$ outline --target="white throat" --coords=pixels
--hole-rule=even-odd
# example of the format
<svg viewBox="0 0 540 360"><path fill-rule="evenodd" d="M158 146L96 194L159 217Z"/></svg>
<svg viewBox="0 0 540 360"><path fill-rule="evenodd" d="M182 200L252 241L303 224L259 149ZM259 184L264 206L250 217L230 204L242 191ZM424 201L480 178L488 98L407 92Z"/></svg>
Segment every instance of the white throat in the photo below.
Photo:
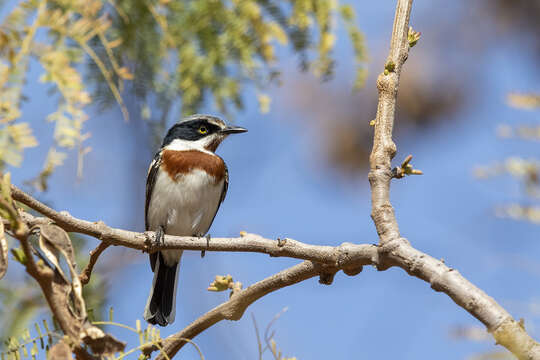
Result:
<svg viewBox="0 0 540 360"><path fill-rule="evenodd" d="M164 149L169 150L181 151L186 150L196 150L211 154L214 153L206 149L210 144L216 140L220 142L223 140L223 136L219 134L214 134L205 137L195 141L186 140L180 139L176 139L164 147Z"/></svg>

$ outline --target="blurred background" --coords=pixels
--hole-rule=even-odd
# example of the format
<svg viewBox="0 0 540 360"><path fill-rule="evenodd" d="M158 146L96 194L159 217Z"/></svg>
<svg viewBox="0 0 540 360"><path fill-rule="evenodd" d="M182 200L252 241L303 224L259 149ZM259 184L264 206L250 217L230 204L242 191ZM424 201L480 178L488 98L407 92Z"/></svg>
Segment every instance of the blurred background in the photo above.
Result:
<svg viewBox="0 0 540 360"><path fill-rule="evenodd" d="M316 26L332 28L332 50L324 52L324 31L307 27L306 34L316 40L302 44L301 36L285 29L290 42L276 47L271 57L260 56L263 72L242 80L242 86L224 96L224 101L215 100L225 82L234 89L234 75L222 75L234 65L226 64L208 77L177 71L193 82L201 81L214 98L189 94L188 88L154 90L155 79L148 69L173 69L174 64L146 64L154 60L136 58L137 32L149 10L135 0L125 16L139 16L113 33L125 39L117 50L129 59L107 80L91 61L72 66L85 74L79 83L90 86L93 102L85 107L87 119L77 144L58 157L48 151L59 140L58 119L44 119L58 110L59 96L50 92L51 85L39 80L48 61L29 59L18 119L30 124L39 145L26 149L18 167L7 161L3 169L12 173L12 181L58 210L66 210L76 217L136 231L144 231L144 200L146 172L160 137L185 112L215 113L249 129L249 133L226 140L217 152L228 164L230 176L229 192L209 232L214 236L237 236L242 229L268 238L289 237L306 243L336 246L343 242L377 243L377 234L370 218L370 195L367 177L372 130L368 123L375 117L377 98L375 80L387 57L395 7L394 1L349 2L356 16L348 22L347 8L324 23L313 11ZM537 340L540 336L540 245L538 235L540 212L537 208L539 159L538 96L540 53L540 2L528 0L482 0L474 2L415 1L410 24L423 34L405 64L400 86L394 139L398 149L395 164L413 153L413 164L425 174L392 181L391 198L402 233L414 247L444 261L498 301L517 319L524 318L526 328ZM207 359L257 359L257 342L251 313L262 331L281 309L288 308L273 325L275 342L285 355L302 359L430 359L501 358L505 356L474 318L447 297L398 269L380 272L368 267L355 278L338 273L332 286L320 285L315 278L268 295L251 306L239 322L221 322L194 339ZM205 290L215 275L229 274L246 286L299 262L257 254L236 254L185 252L182 262L175 324L161 330L162 337L174 333L229 297L227 293L212 293ZM147 255L127 249L108 249L97 263L92 291L98 294L86 300L100 318L112 307L115 321L131 325L141 317L152 279ZM17 324L46 316L39 306L39 295L25 287L21 266L12 261L2 294L5 313L27 301L32 312L9 322L12 332ZM19 2L4 1L0 15L7 19ZM112 333L136 347L136 337L111 327ZM126 85L116 87L124 102L120 106L109 83L126 80ZM178 355L185 359L199 359L197 352L188 346ZM97 56L106 56L107 47L88 41ZM93 238L84 240L83 255L98 243ZM65 109L60 116L76 119L79 109ZM8 297L9 289L18 289L18 298ZM69 91L63 91L65 103L70 104ZM360 31L351 36L351 21ZM122 16L111 16L113 27ZM48 36L38 31L36 40ZM254 52L265 52L260 43ZM280 6L287 14L289 3ZM73 103L87 105L83 98Z"/></svg>

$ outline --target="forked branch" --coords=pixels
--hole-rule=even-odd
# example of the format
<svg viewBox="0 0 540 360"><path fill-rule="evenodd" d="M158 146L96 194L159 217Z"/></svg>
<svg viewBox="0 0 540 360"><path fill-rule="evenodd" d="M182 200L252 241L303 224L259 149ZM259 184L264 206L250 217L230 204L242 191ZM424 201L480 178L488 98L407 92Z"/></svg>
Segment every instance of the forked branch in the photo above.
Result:
<svg viewBox="0 0 540 360"><path fill-rule="evenodd" d="M415 249L404 238L398 238L380 245L344 243L338 246L325 246L311 245L290 239L278 240L266 239L256 234L244 234L237 238L212 238L210 242L205 238L166 236L164 244L151 246L154 233L138 233L109 227L102 222L91 222L75 218L65 212L58 212L45 206L17 188L12 187L13 198L24 203L37 211L44 211L48 218L33 216L27 213L21 212L21 218L30 226L53 222L67 230L91 235L105 242L146 251L154 251L160 249L173 249L219 251L252 252L267 254L273 257L280 256L307 260L302 263L255 284L237 293L227 302L210 311L196 320L184 329L164 340L164 345L170 354L177 352L185 343L184 339L191 339L219 321L226 319L234 319L242 314L247 306L269 293L314 276L321 276L321 280L329 281L337 271L342 270L349 275L357 275L365 265L372 265L381 271L394 266L402 268L409 274L428 282L434 290L444 292L486 326L501 345L513 350L520 349L528 353L537 351L537 345L527 334L523 328L493 299L460 275L458 271L447 266L443 262ZM524 341L530 345L525 348L515 345Z"/></svg>
<svg viewBox="0 0 540 360"><path fill-rule="evenodd" d="M322 283L330 284L335 273L341 269L348 275L357 275L365 265L372 265L381 271L397 265L411 275L428 282L434 290L446 293L455 303L466 310L485 325L499 344L503 345L520 359L540 359L540 345L529 336L522 325L517 322L497 302L467 280L456 270L448 267L443 262L417 250L405 239L401 237L390 199L390 184L395 175L392 171L391 162L397 150L392 136L400 74L410 47L418 41L418 35L409 40L409 19L413 0L398 0L396 10L389 54L382 73L378 77L377 84L379 99L375 121L373 149L370 158L370 169L369 178L372 196L372 215L379 237L379 245L357 244L344 243L338 246L315 246L288 239L278 241L251 234L244 234L237 238L214 238L209 242L204 238L166 236L163 244L156 243L154 232L138 233L109 227L102 222L91 222L75 218L65 212L58 212L46 206L17 188L12 186L12 197L47 217L36 217L23 212L21 216L28 227L53 222L65 230L90 235L102 241L91 257L88 274L100 253L109 245L118 245L149 252L165 249L182 249L187 250L257 252L270 255L304 259L301 263L254 284L243 290L234 292L230 299L197 319L184 329L162 341L162 347L169 356L173 356L185 343L221 320L238 320L251 303L276 290L319 275ZM148 353L156 349L148 348ZM402 168L409 164L405 161Z"/></svg>
<svg viewBox="0 0 540 360"><path fill-rule="evenodd" d="M370 157L370 171L369 176L372 198L372 217L379 236L380 250L379 254L381 262L394 263L403 268L410 274L429 282L434 290L446 292L459 306L464 308L484 323L497 342L504 346L520 359L540 359L540 345L525 332L524 328L490 297L465 279L455 270L447 268L443 263L428 256L411 247L407 240L402 238L390 199L390 184L394 175L391 169L391 162L397 150L392 137L400 75L410 48L419 40L419 34L409 30L409 21L413 0L398 0L395 15L389 54L383 72L378 76L377 85L379 96L375 122L373 147Z"/></svg>

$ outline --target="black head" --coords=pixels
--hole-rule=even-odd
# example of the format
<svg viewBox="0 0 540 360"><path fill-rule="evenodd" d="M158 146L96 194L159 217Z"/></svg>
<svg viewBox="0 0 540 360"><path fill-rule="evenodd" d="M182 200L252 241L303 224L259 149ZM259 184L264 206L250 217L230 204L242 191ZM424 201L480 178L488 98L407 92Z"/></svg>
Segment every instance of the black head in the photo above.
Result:
<svg viewBox="0 0 540 360"><path fill-rule="evenodd" d="M186 142L200 143L202 146L206 147L211 143L215 144L214 149L229 134L246 132L247 130L241 127L229 126L222 120L220 118L208 115L196 114L183 119L171 127L165 136L162 147L164 147L170 144L175 140L182 140Z"/></svg>

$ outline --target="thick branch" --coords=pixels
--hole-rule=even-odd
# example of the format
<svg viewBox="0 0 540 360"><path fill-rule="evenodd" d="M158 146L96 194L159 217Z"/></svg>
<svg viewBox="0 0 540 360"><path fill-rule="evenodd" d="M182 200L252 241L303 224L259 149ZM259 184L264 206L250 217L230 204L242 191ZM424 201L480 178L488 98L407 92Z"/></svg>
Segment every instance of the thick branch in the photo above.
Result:
<svg viewBox="0 0 540 360"><path fill-rule="evenodd" d="M331 275L341 269L349 275L355 275L366 265L374 265L381 271L393 266L401 267L409 274L428 282L434 290L444 292L486 326L500 344L508 348L516 354L516 348L524 354L534 354L529 357L521 356L522 359L537 359L536 354L540 353L538 346L518 323L497 302L464 278L455 270L448 267L442 262L413 248L406 239L397 238L378 245L344 243L336 247L309 245L290 239L278 241L264 238L254 234L246 234L237 238L212 238L209 243L203 238L165 236L164 245L154 244L154 232L139 233L108 227L102 222L96 223L78 219L64 212L59 213L47 207L13 186L13 198L44 214L66 230L90 235L109 243L146 251L165 249L250 252L301 259L306 261L249 287L221 305L201 317L180 332L164 340L168 351L175 353L182 345L181 337L190 339L222 319L234 319L242 314L246 307L263 296L282 287L288 286L317 275ZM29 226L51 222L46 218L39 218L21 211L21 216ZM521 343L530 344L525 347L515 345ZM317 270L314 274L311 269Z"/></svg>
<svg viewBox="0 0 540 360"><path fill-rule="evenodd" d="M391 161L396 152L396 146L392 139L392 135L400 73L403 65L408 55L409 45L407 40L409 20L413 0L399 0L397 4L389 54L386 62L385 71L378 76L377 85L379 97L374 129L374 140L372 152L370 156L370 168L369 179L371 187L372 201L372 217L379 235L381 244L392 239L400 237L398 225L394 215L394 210L390 203L389 194L390 182L392 178Z"/></svg>
<svg viewBox="0 0 540 360"><path fill-rule="evenodd" d="M363 265L377 263L376 255L376 245L360 245L348 243L344 243L337 247L312 245L289 239L278 240L267 239L255 234L244 233L238 238L213 238L209 241L205 238L164 235L166 240L162 243L155 241L155 232L139 233L110 227L101 221L97 222L92 222L75 218L65 211L58 212L48 207L16 187L12 185L12 198L45 215L47 218L36 217L21 211L21 216L30 226L47 223L51 220L68 232L76 232L92 236L104 242L114 245L119 245L148 252L152 252L164 249L172 249L238 252L253 252L264 253L274 257L289 257L321 263L352 271Z"/></svg>
<svg viewBox="0 0 540 360"><path fill-rule="evenodd" d="M265 295L284 287L289 286L313 277L322 272L336 272L337 269L326 268L322 270L321 265L308 261L304 262L282 271L252 285L238 293L236 293L227 301L211 310L197 319L185 328L179 332L170 336L163 340L163 349L171 359L186 343L185 339L192 339L205 330L217 323L223 320L239 320L242 316L248 306ZM162 353L155 360L161 360L165 359Z"/></svg>
<svg viewBox="0 0 540 360"><path fill-rule="evenodd" d="M401 238L398 225L390 199L390 185L392 178L391 162L396 152L396 146L392 139L392 135L400 73L409 51L408 34L410 14L413 0L398 0L395 15L389 55L387 59L384 72L379 75L377 82L379 98L375 123L373 148L370 157L370 169L369 178L372 196L372 217L380 239L379 266L385 267L395 265L404 269L410 274L429 282L434 290L444 292L450 296L454 302L465 309L482 322L493 335L498 343L504 346L520 359L540 359L540 347L511 316L490 297L461 276L458 271L447 267L441 262L413 248L406 239Z"/></svg>

